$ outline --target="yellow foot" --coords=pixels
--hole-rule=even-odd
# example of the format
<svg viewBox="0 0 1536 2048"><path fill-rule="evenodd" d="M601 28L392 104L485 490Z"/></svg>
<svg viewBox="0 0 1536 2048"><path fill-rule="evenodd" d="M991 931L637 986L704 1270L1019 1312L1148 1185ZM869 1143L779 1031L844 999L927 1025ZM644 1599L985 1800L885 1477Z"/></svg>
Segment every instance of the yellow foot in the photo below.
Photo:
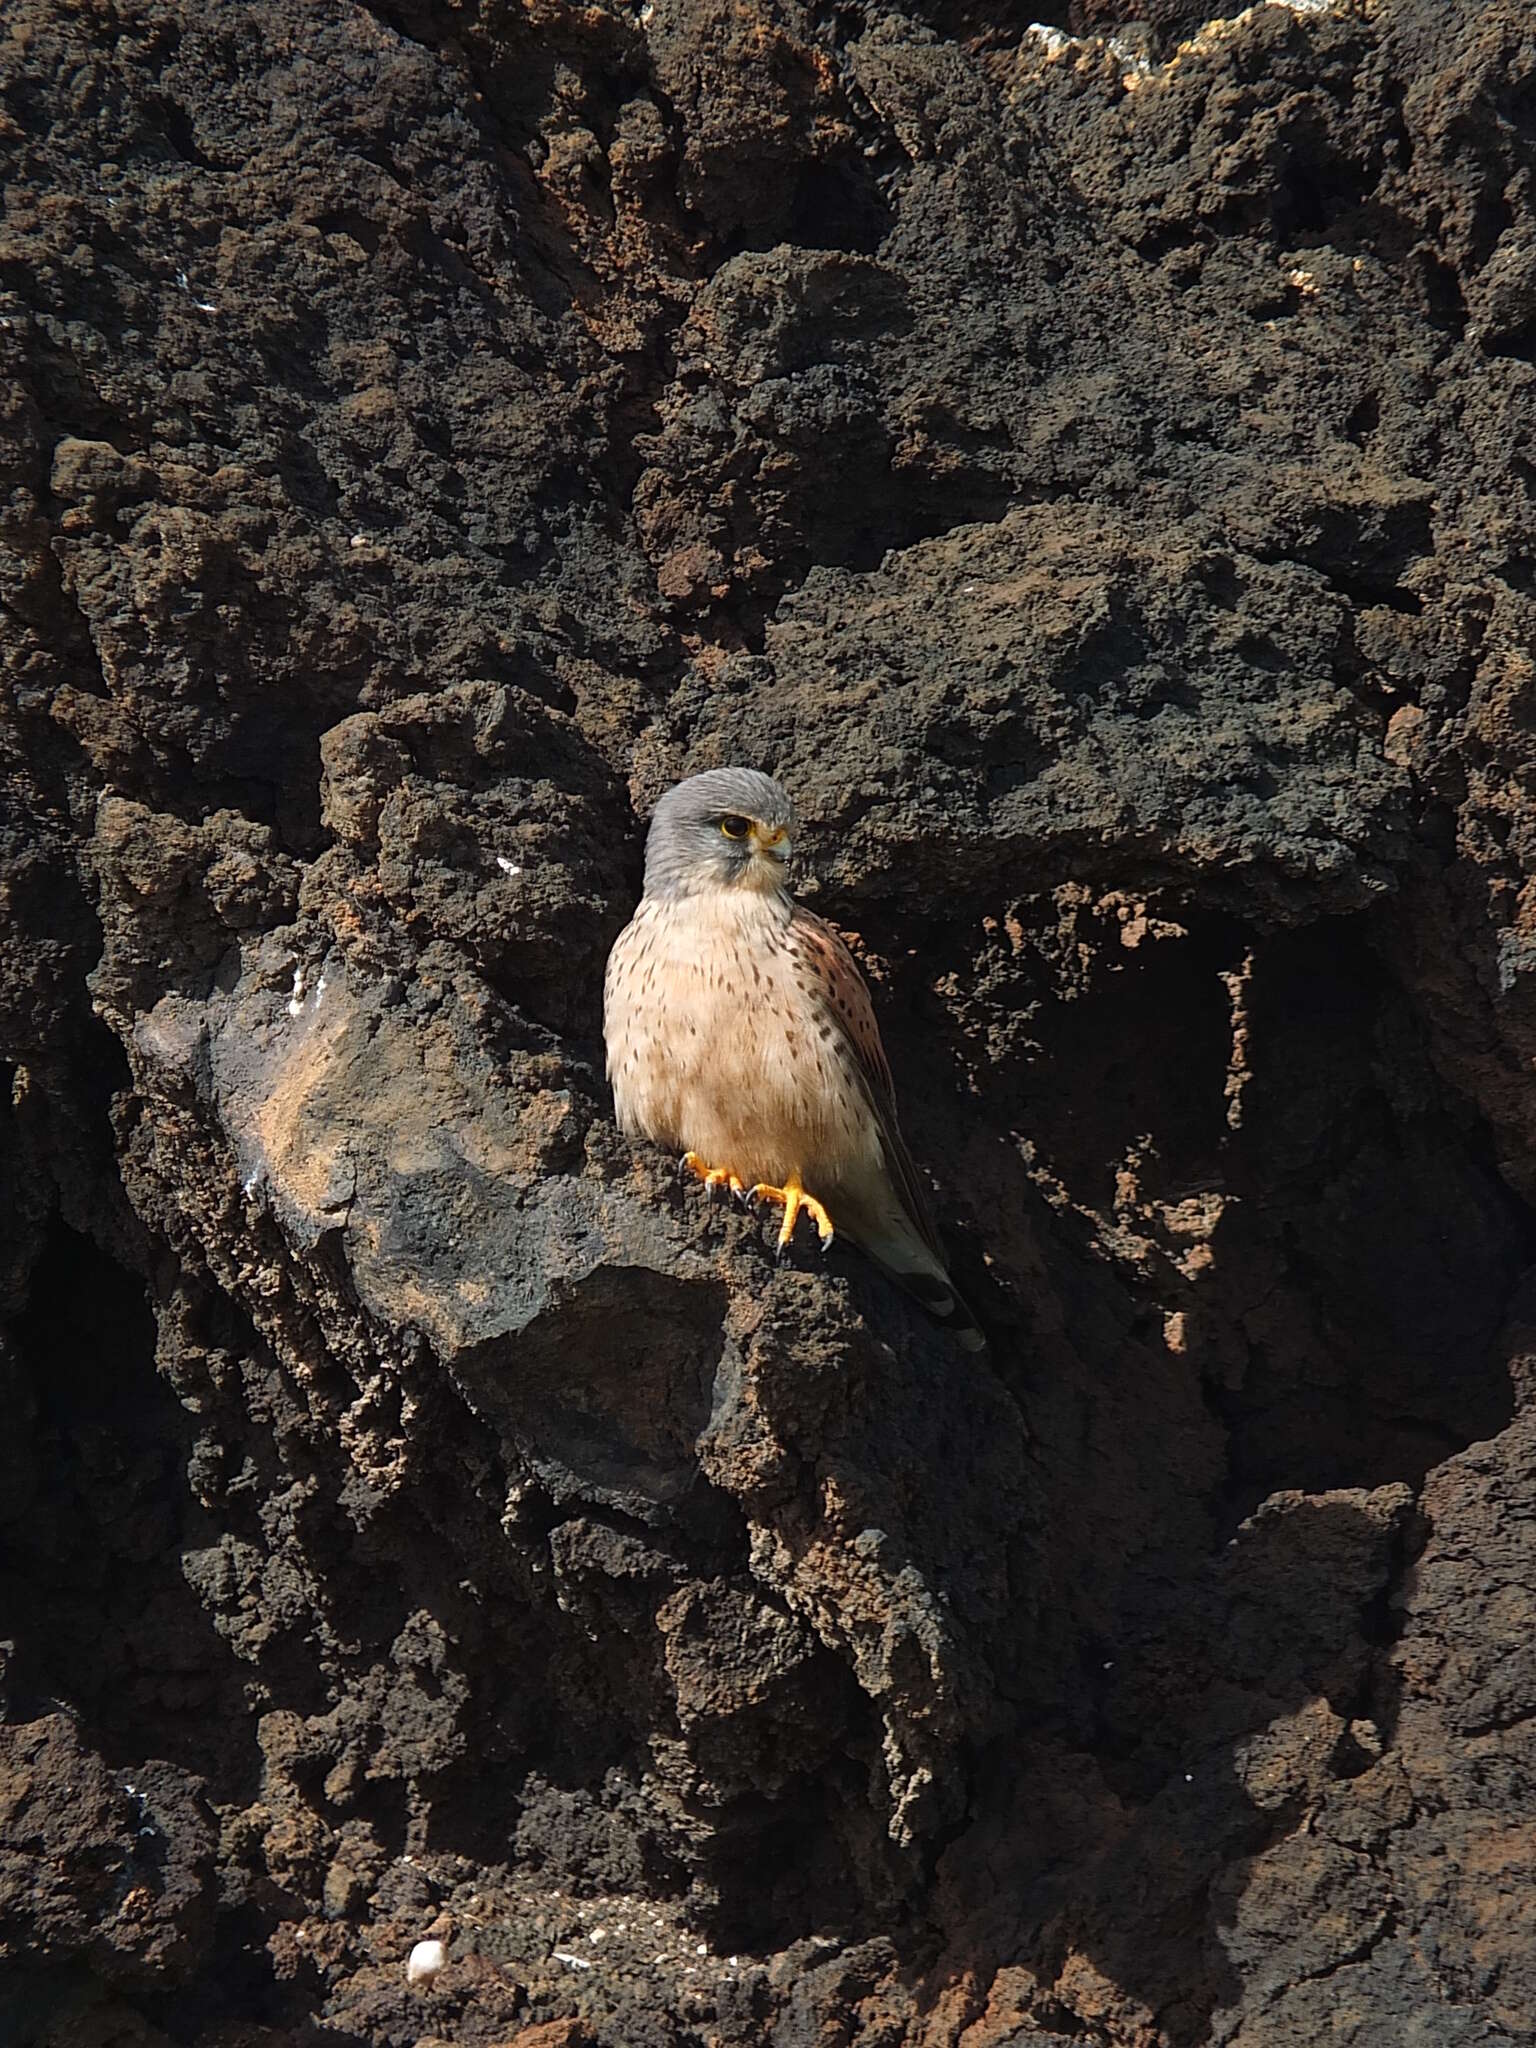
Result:
<svg viewBox="0 0 1536 2048"><path fill-rule="evenodd" d="M681 1166L697 1176L712 1195L719 1189L726 1188L740 1201L746 1200L746 1191L741 1179L728 1169L719 1167L711 1168L698 1152L689 1151L682 1156Z"/></svg>
<svg viewBox="0 0 1536 2048"><path fill-rule="evenodd" d="M829 1247L835 1234L834 1225L825 1208L816 1198L806 1193L797 1181L791 1180L788 1186L781 1188L760 1182L746 1195L749 1203L766 1200L783 1206L784 1216L778 1240L777 1255L781 1257L791 1240L797 1219L802 1210L811 1216L817 1227L822 1251Z"/></svg>

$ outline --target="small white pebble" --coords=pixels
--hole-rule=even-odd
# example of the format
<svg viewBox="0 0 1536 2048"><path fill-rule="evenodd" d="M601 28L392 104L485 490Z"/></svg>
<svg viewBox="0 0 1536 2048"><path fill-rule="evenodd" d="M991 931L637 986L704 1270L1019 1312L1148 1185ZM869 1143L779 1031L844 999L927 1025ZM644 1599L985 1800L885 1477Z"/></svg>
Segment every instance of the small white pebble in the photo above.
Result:
<svg viewBox="0 0 1536 2048"><path fill-rule="evenodd" d="M696 1949L696 1954L701 1957L706 1956L708 1952L706 1944L699 1944Z"/></svg>
<svg viewBox="0 0 1536 2048"><path fill-rule="evenodd" d="M553 1959L579 1970L589 1970L593 1967L591 1961L565 1951L553 1951Z"/></svg>
<svg viewBox="0 0 1536 2048"><path fill-rule="evenodd" d="M362 532L352 534L349 545L354 549L358 549L368 545L368 536Z"/></svg>
<svg viewBox="0 0 1536 2048"><path fill-rule="evenodd" d="M1184 1773L1184 1781L1187 1783L1193 1783L1193 1774L1188 1772Z"/></svg>
<svg viewBox="0 0 1536 2048"><path fill-rule="evenodd" d="M521 874L522 868L505 856L496 855L497 865L506 875L514 877Z"/></svg>
<svg viewBox="0 0 1536 2048"><path fill-rule="evenodd" d="M600 1942L606 1938L606 1930L599 1926L588 1933L589 1942L595 1944Z"/></svg>
<svg viewBox="0 0 1536 2048"><path fill-rule="evenodd" d="M438 1940L419 1941L412 1949L407 1962L406 1972L408 1984L415 1984L430 1981L443 1967L445 1960L444 1944Z"/></svg>

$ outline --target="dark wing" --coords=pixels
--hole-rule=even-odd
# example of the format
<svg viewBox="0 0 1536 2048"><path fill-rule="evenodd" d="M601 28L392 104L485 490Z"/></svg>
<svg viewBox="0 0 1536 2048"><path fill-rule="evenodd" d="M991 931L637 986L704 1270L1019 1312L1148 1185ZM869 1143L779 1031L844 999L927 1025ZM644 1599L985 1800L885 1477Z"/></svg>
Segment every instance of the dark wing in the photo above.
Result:
<svg viewBox="0 0 1536 2048"><path fill-rule="evenodd" d="M827 923L796 903L789 930L790 942L798 957L811 969L812 985L837 1040L848 1050L878 1124L888 1171L914 1226L942 1266L944 1258L921 1182L898 1127L893 1086L866 983L847 945Z"/></svg>

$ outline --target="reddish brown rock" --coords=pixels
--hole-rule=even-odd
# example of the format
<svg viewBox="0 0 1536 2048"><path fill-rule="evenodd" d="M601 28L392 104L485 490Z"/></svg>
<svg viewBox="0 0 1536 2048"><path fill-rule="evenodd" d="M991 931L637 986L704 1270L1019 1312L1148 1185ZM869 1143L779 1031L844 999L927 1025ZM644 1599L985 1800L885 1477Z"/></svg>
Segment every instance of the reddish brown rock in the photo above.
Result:
<svg viewBox="0 0 1536 2048"><path fill-rule="evenodd" d="M56 2048L762 2047L996 2048L1091 2039L1109 2048L1480 2048L1532 2037L1531 1955L1532 1057L1532 48L1520 5L1126 6L1077 0L1042 26L971 0L867 10L655 4L15 0L0 45L0 1390L0 2037ZM601 1073L600 968L638 888L644 812L677 774L737 758L781 773L802 807L803 892L851 935L873 983L909 1131L990 1351L964 1357L849 1250L775 1264L761 1221L707 1204L615 1134ZM430 1985L404 1976L421 1938L448 1951Z"/></svg>

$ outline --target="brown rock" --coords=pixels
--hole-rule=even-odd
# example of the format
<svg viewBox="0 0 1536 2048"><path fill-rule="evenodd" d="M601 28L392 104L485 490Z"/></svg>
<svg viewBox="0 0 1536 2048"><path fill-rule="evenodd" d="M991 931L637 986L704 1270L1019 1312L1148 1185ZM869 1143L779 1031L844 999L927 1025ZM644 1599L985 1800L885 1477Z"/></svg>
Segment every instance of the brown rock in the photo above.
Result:
<svg viewBox="0 0 1536 2048"><path fill-rule="evenodd" d="M675 0L646 5L11 0L0 50L6 203L0 233L0 1637L0 2039L221 2048L582 2040L607 2048L990 2048L1091 2037L1108 2048L1484 2048L1530 2034L1531 1441L1536 1041L1531 36L1520 4L1237 8L1074 0L1049 28L976 0L858 9ZM733 759L779 772L801 805L800 888L854 938L873 985L908 1134L990 1351L964 1358L846 1244L776 1264L761 1220L707 1203L614 1129L601 1066L601 968L639 888L644 814L676 775ZM432 1927L451 1950L429 1991L405 1985L401 1958Z"/></svg>

